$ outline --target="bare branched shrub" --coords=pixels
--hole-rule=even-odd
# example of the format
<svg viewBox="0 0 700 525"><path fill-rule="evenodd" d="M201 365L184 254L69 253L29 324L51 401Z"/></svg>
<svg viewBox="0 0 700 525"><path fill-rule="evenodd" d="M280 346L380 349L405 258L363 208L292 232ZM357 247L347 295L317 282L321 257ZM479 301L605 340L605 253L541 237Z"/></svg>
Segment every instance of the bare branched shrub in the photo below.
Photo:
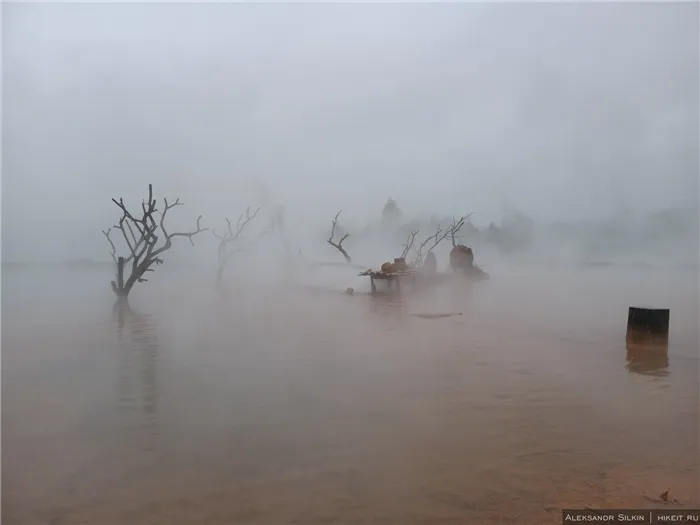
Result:
<svg viewBox="0 0 700 525"><path fill-rule="evenodd" d="M175 207L183 205L178 198L175 202L170 203L164 198L162 211L156 208L156 201L153 197L152 184L148 185L148 200L141 201L141 213L133 213L128 210L122 198L111 200L122 210L122 215L117 225L112 227L120 231L129 251L129 256L117 256L117 249L110 235L112 228L102 232L107 239L112 249L111 255L117 266L117 274L116 281L111 282L112 289L118 298L125 300L135 284L139 282L146 282L145 273L154 271L153 266L163 264L163 259L159 256L172 247L172 240L177 237L186 237L194 246L193 237L199 233L208 229L200 226L202 215L197 218L195 230L188 232L168 232L165 222L168 211ZM125 280L125 268L130 265L128 276Z"/></svg>

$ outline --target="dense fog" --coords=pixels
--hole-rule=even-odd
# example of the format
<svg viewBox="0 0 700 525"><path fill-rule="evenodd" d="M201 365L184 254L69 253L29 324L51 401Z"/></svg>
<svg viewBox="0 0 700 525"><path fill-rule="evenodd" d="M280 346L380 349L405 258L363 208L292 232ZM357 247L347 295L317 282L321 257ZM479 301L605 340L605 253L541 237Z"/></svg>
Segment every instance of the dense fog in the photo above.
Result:
<svg viewBox="0 0 700 525"><path fill-rule="evenodd" d="M698 264L698 4L436 4L74 3L12 3L3 5L3 195L2 261L110 261L109 246L101 231L115 224L122 213L110 199L122 197L137 212L151 182L158 202L180 198L185 206L172 210L168 223L172 231L192 229L200 213L203 227L222 229L248 207L262 209L245 233L252 240L282 214L285 226L253 244L266 261L291 254L316 262L343 262L342 256L326 243L334 214L343 209L338 223L350 234L345 243L359 265L377 265L400 250L408 231L419 229L421 238L454 218L471 213L463 241L474 245L479 262L590 263ZM169 261L216 266L217 239L208 231L196 236L196 249L180 238L166 255ZM402 213L392 221L382 220L382 208L392 198Z"/></svg>

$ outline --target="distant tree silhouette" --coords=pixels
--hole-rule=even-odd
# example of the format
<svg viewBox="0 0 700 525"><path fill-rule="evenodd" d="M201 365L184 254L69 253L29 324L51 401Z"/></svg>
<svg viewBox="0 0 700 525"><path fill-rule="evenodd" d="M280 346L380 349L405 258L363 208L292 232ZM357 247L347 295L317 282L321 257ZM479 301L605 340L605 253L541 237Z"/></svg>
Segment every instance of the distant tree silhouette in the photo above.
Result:
<svg viewBox="0 0 700 525"><path fill-rule="evenodd" d="M382 214L382 219L383 223L388 224L395 224L401 220L402 214L396 203L393 199L389 198L386 203L383 209Z"/></svg>
<svg viewBox="0 0 700 525"><path fill-rule="evenodd" d="M343 242L349 237L350 233L343 233L340 237L339 241L334 241L335 236L338 235L337 230L339 230L338 221L339 216L343 210L340 210L335 216L332 222L332 228L329 237L326 242L338 250L342 254L348 264L349 263L353 262L350 256L342 245Z"/></svg>
<svg viewBox="0 0 700 525"><path fill-rule="evenodd" d="M261 208L259 207L251 214L250 207L247 207L245 214L241 214L237 221L235 230L230 220L226 217L227 228L223 230L223 234L217 234L216 231L212 230L213 235L219 240L218 255L217 281L221 281L223 277L223 273L228 261L233 254L244 251L245 247L240 244L241 236L248 226L256 217ZM263 229L249 244L268 233L268 229Z"/></svg>

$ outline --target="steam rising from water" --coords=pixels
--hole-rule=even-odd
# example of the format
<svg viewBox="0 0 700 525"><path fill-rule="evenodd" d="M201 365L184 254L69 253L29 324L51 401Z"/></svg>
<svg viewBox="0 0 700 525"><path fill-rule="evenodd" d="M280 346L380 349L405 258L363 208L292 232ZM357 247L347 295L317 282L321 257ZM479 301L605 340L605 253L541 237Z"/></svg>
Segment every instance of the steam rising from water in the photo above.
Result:
<svg viewBox="0 0 700 525"><path fill-rule="evenodd" d="M179 523L201 523L203 519L255 523L331 520L389 520L434 523L436 519L485 521L525 513L532 524L546 522L549 516L543 507L637 505L667 488L689 507L698 493L698 289L694 274L594 268L575 271L513 270L492 275L491 281L464 284L402 298L342 295L342 288L299 286L302 278L311 286L317 274L303 273L298 284L232 278L215 288L212 274L196 280L188 270L167 270L135 292L132 303L138 314L112 318L105 271L49 271L5 270L3 292L3 519L14 523L38 515L66 523L163 521L177 507ZM667 358L627 350L623 341L628 303L671 307L671 335ZM324 267L326 283L346 284L352 272ZM413 314L462 312L459 316L430 319Z"/></svg>
<svg viewBox="0 0 700 525"><path fill-rule="evenodd" d="M698 4L425 4L15 4L3 5L3 332L3 523L350 523L545 523L557 518L546 509L566 507L641 507L666 488L687 507L698 506L698 258ZM209 230L194 237L195 248L180 238L129 298L136 314L112 317L114 265L102 233L121 217L112 197L138 210L151 182L158 202L183 200L168 216L169 231L188 231L201 213ZM421 239L471 211L470 223L460 233L492 280L456 283L401 297L369 296L369 282L356 273L397 257L411 230ZM648 354L624 347L625 319L629 305L671 308L669 354ZM249 206L261 208L217 283L217 232ZM327 242L333 217L340 209L351 265ZM450 240L435 248L439 269L446 270ZM390 196L401 211L388 221L381 211ZM113 230L119 256L129 252Z"/></svg>

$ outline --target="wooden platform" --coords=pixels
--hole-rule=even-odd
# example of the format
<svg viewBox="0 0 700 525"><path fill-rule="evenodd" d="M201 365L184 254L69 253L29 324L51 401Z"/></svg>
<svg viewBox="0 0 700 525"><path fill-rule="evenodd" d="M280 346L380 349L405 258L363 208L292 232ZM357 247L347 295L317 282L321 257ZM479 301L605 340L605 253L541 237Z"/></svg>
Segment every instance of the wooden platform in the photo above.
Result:
<svg viewBox="0 0 700 525"><path fill-rule="evenodd" d="M404 276L415 275L419 273L419 270L415 269L412 269L399 272L386 273L381 271L367 270L358 274L360 276L367 276L371 277L375 279L386 280L392 279Z"/></svg>
<svg viewBox="0 0 700 525"><path fill-rule="evenodd" d="M433 285L444 283L453 279L466 278L470 280L485 280L489 279L489 274L476 265L472 267L456 272L447 272L425 273L419 268L412 268L404 271L388 273L369 269L357 275L370 277L371 290L373 294L377 291L375 280L381 280L386 281L390 289L393 287L396 292L401 292L403 283Z"/></svg>
<svg viewBox="0 0 700 525"><path fill-rule="evenodd" d="M395 291L401 293L402 284L408 279L411 283L415 281L415 277L419 273L419 269L410 269L398 272L394 272L388 273L380 271L375 271L370 269L358 274L360 276L366 276L370 277L371 290L373 293L377 292L375 280L382 280L387 281L388 287L394 286Z"/></svg>

